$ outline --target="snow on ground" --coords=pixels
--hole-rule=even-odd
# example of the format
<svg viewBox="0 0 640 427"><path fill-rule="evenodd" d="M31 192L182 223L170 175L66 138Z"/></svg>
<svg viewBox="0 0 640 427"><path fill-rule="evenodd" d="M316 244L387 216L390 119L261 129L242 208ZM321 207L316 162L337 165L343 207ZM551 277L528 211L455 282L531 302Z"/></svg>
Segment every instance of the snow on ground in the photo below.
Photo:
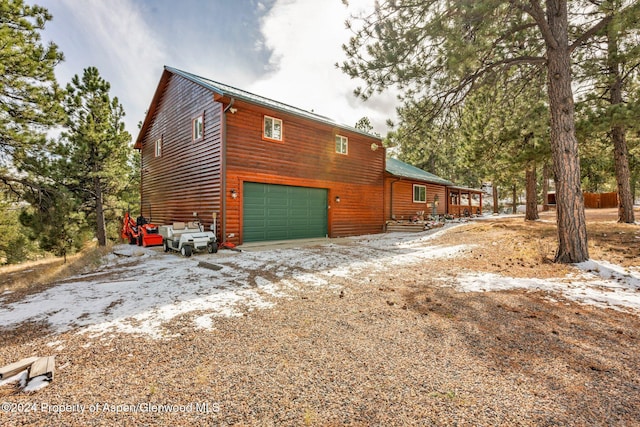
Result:
<svg viewBox="0 0 640 427"><path fill-rule="evenodd" d="M292 297L294 293L309 287L337 288L336 278L373 278L381 272L414 265L429 259L461 256L472 248L463 245L435 246L429 242L445 230L423 233L392 233L331 240L312 246L244 252L221 251L216 254L198 254L189 258L163 253L160 248L144 248L126 245L117 246L98 270L72 278L46 290L17 302L3 304L4 294L0 296L0 325L8 326L27 321L46 322L58 333L76 328L81 332L96 337L111 331L144 334L156 338L165 336L164 324L186 313L192 313L195 328L213 329L219 316L238 316L248 311L273 307L278 299ZM515 279L496 275L482 274L457 275L456 285L462 292L521 288L540 289L563 293L568 297L586 303L640 309L640 273L625 271L610 264L591 262L579 266L583 271L561 280ZM217 265L219 271L199 266L200 261ZM56 347L61 344L55 341L49 344Z"/></svg>
<svg viewBox="0 0 640 427"><path fill-rule="evenodd" d="M558 279L515 278L489 273L473 273L456 275L454 287L458 290L468 292L500 291L514 289L524 289L545 291L560 294L571 300L600 307L607 307L621 310L628 309L640 311L640 271L628 270L616 265L601 261L590 260L576 265L578 271L564 278Z"/></svg>
<svg viewBox="0 0 640 427"><path fill-rule="evenodd" d="M11 377L4 379L0 380L0 387L7 385L15 385L20 391L25 392L34 392L39 390L49 385L51 380L45 375L38 376L33 378L29 381L28 378L28 370L24 370Z"/></svg>
<svg viewBox="0 0 640 427"><path fill-rule="evenodd" d="M408 265L426 259L459 255L467 249L462 246L441 248L424 244L435 235L397 233L333 240L315 246L242 253L222 251L217 254L199 254L186 258L173 254L164 254L160 248L144 248L126 245L118 245L98 270L72 278L42 292L10 304L0 305L0 325L10 326L26 321L47 322L57 333L76 328L95 337L110 331L146 334L156 339L164 336L162 324L186 313L195 313L194 327L210 329L215 327L215 318L219 316L238 316L248 311L273 307L279 298L288 298L294 292L308 286L336 287L331 283L333 277L365 277L392 266ZM200 261L219 266L220 270L211 270L198 265Z"/></svg>

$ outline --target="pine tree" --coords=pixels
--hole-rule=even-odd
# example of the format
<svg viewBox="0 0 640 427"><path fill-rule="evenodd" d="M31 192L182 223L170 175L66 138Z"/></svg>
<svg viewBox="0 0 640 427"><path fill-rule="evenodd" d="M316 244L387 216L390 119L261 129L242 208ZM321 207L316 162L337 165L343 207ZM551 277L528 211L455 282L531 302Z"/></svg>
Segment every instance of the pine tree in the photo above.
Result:
<svg viewBox="0 0 640 427"><path fill-rule="evenodd" d="M601 139L605 134L612 149L602 153L608 155L613 160L619 203L618 222L635 223L633 207L634 198L631 189L630 157L627 140L628 132L638 128L638 114L640 114L637 92L634 87L638 80L640 63L640 49L637 44L640 39L640 21L634 16L619 13L625 2L621 0L608 0L599 3L598 12L608 17L607 25L595 35L595 43L580 51L579 70L577 79L583 85L592 86L592 91L583 101L583 110L590 110L581 124L582 132L585 138Z"/></svg>
<svg viewBox="0 0 640 427"><path fill-rule="evenodd" d="M597 2L583 1L547 0L543 4L538 0L499 0L455 1L429 0L418 2L406 0L378 2L374 13L359 20L354 35L344 48L349 58L340 68L351 77L363 79L366 85L355 92L365 98L392 85L399 87L408 99L429 98L432 106L424 115L435 117L462 102L468 94L496 75L524 66L533 71L545 72L550 119L550 141L556 180L558 245L555 260L563 263L580 262L588 259L588 250L584 204L580 187L580 166L575 132L574 101L572 82L572 54L606 26L611 18L594 12L595 20L583 20L584 13L597 9ZM637 15L638 1L619 10L619 16ZM526 79L527 73L522 71L520 77Z"/></svg>
<svg viewBox="0 0 640 427"><path fill-rule="evenodd" d="M0 181L14 192L20 193L23 187L34 184L18 176L18 172L25 157L33 150L42 145L47 130L63 121L63 114L60 104L61 94L54 75L54 68L64 57L53 42L46 46L41 43L40 33L51 16L46 9L38 6L28 6L21 0L1 0L0 5Z"/></svg>
<svg viewBox="0 0 640 427"><path fill-rule="evenodd" d="M68 85L64 105L67 116L67 128L54 151L57 156L55 168L64 175L60 177L61 183L81 202L80 207L93 227L99 245L104 246L107 241L107 219L120 206L120 197L127 190L131 172L133 151L130 146L131 136L125 129L123 119L125 113L117 98L109 96L110 84L101 77L96 67L86 68L81 79L77 74Z"/></svg>

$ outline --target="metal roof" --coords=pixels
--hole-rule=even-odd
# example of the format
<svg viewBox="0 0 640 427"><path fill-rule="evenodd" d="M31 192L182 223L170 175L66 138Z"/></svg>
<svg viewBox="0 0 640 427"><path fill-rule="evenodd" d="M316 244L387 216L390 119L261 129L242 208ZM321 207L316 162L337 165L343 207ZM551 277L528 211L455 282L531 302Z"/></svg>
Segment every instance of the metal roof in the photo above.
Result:
<svg viewBox="0 0 640 427"><path fill-rule="evenodd" d="M381 140L381 137L365 132L354 127L338 123L330 118L283 103L248 92L223 83L218 82L181 70L166 66L165 70L183 77L220 95L244 101L294 115L340 128Z"/></svg>
<svg viewBox="0 0 640 427"><path fill-rule="evenodd" d="M406 178L449 186L454 186L453 182L442 178L394 158L386 158L386 171L391 174L397 177Z"/></svg>
<svg viewBox="0 0 640 427"><path fill-rule="evenodd" d="M450 190L459 190L463 192L478 193L485 193L487 192L481 189L476 189L468 187L458 186L453 186L448 188L450 188Z"/></svg>

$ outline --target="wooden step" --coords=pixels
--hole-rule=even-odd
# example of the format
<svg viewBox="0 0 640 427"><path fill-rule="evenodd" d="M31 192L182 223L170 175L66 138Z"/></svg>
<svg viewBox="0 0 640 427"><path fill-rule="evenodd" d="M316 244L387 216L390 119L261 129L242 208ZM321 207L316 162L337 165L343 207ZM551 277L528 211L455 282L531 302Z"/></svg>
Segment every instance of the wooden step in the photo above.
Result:
<svg viewBox="0 0 640 427"><path fill-rule="evenodd" d="M387 224L386 231L389 232L420 232L425 230L425 224L421 223L399 223L395 224L391 223Z"/></svg>

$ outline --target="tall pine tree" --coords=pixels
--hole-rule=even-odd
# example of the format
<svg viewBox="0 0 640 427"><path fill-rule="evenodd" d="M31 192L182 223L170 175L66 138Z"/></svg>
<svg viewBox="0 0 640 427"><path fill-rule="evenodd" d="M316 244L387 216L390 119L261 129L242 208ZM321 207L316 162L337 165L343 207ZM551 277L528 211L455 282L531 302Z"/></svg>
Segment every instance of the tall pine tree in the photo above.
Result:
<svg viewBox="0 0 640 427"><path fill-rule="evenodd" d="M31 190L38 191L40 184L27 178L20 172L24 160L42 147L44 143L46 131L63 122L64 116L60 103L62 93L57 85L53 69L64 57L55 44L42 45L40 33L51 16L45 8L27 5L21 0L0 0L0 185L21 196L23 192Z"/></svg>
<svg viewBox="0 0 640 427"><path fill-rule="evenodd" d="M125 113L117 98L109 96L110 84L101 77L96 67L90 67L85 69L81 79L77 74L68 85L64 105L67 116L67 128L54 151L57 155L55 170L63 171L61 182L81 203L81 208L86 214L88 222L93 225L98 244L104 246L107 241L107 219L119 206L119 201L129 182L133 152L130 146L131 136L125 129L123 119Z"/></svg>

